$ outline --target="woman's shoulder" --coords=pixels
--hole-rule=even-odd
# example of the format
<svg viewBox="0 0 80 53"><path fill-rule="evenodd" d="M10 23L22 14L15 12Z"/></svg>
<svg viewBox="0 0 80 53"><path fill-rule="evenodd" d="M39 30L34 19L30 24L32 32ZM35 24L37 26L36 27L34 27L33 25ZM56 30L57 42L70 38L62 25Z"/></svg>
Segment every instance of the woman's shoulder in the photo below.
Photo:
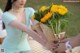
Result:
<svg viewBox="0 0 80 53"><path fill-rule="evenodd" d="M7 12L4 12L2 16L13 16L9 11L5 11Z"/></svg>
<svg viewBox="0 0 80 53"><path fill-rule="evenodd" d="M27 7L24 9L31 11L36 11L31 7Z"/></svg>
<svg viewBox="0 0 80 53"><path fill-rule="evenodd" d="M7 17L9 18L10 17L14 17L11 13L7 11L8 12L4 12L2 15L2 18L6 18L4 17L8 18Z"/></svg>
<svg viewBox="0 0 80 53"><path fill-rule="evenodd" d="M2 17L4 16L8 16L10 15L6 12L5 11L2 15Z"/></svg>

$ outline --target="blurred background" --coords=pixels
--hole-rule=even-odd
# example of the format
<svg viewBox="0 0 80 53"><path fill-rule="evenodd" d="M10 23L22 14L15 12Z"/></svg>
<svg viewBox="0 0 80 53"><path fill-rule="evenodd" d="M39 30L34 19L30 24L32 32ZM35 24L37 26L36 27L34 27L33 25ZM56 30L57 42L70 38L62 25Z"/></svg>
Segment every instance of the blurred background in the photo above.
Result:
<svg viewBox="0 0 80 53"><path fill-rule="evenodd" d="M26 7L29 7L27 6L34 8L36 10L40 8L40 7L45 5L48 6L52 4L53 3L54 4L65 5L72 14L72 16L68 17L69 22L67 26L64 28L66 29L64 29L68 37L75 36L79 34L80 32L80 2L63 2L63 0L28 0L26 4ZM0 7L3 11L4 10L6 2L6 0L0 0Z"/></svg>

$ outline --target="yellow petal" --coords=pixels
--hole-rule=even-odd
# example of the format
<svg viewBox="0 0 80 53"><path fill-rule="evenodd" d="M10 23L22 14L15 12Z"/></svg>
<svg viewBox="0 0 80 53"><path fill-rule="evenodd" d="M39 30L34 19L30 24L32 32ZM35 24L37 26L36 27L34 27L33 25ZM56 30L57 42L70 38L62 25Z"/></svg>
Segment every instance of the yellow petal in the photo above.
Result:
<svg viewBox="0 0 80 53"><path fill-rule="evenodd" d="M46 6L42 6L40 9L40 11L44 12L47 8Z"/></svg>
<svg viewBox="0 0 80 53"><path fill-rule="evenodd" d="M57 12L59 7L57 6L59 5L52 5L51 10L49 11L53 12Z"/></svg>

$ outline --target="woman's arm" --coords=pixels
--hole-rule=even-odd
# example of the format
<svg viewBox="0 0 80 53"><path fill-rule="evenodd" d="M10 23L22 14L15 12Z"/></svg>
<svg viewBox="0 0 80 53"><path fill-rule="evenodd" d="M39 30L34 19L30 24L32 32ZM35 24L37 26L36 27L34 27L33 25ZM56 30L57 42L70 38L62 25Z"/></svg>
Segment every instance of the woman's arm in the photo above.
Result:
<svg viewBox="0 0 80 53"><path fill-rule="evenodd" d="M16 20L13 21L8 24L13 27L23 31L30 35L32 38L33 36L33 40L34 39L40 43L44 46L48 48L49 49L51 49L52 48L54 44L51 43L51 44L45 41L46 40L41 40L43 39L39 37L39 34L38 34L29 28L25 25Z"/></svg>

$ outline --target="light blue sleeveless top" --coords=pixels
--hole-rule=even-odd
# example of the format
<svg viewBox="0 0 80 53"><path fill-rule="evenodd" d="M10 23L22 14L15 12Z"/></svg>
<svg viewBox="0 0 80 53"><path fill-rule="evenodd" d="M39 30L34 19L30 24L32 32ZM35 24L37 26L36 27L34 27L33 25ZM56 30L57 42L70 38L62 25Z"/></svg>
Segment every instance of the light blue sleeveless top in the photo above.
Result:
<svg viewBox="0 0 80 53"><path fill-rule="evenodd" d="M7 36L4 40L2 46L3 50L4 48L5 53L11 53L15 51L17 52L20 51L26 51L31 50L30 45L29 47L29 43L26 37L26 33L20 30L10 26L9 23L12 22L12 21L17 19L14 15L9 12L5 12L2 16L2 19L5 24L6 28ZM31 16L35 13L34 12L33 8L27 7L26 9L25 7L26 20L26 24L25 25L29 27L30 25L30 20Z"/></svg>

